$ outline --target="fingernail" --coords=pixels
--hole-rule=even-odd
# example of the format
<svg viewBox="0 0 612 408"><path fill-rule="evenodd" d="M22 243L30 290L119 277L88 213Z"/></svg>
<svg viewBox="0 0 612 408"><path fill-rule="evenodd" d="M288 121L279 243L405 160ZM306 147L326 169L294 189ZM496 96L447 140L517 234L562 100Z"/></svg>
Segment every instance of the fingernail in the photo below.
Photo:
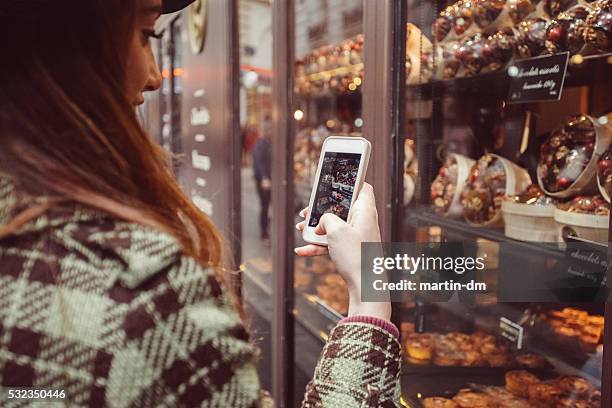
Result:
<svg viewBox="0 0 612 408"><path fill-rule="evenodd" d="M295 226L296 230L299 230L299 224L296 224Z"/></svg>
<svg viewBox="0 0 612 408"><path fill-rule="evenodd" d="M295 254L299 255L298 250L298 248L294 248L294 250Z"/></svg>

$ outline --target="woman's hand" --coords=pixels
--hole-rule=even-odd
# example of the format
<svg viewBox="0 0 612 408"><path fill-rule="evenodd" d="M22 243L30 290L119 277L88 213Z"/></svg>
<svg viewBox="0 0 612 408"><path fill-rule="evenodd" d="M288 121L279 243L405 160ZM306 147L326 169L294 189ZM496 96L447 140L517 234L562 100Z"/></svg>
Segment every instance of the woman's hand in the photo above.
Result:
<svg viewBox="0 0 612 408"><path fill-rule="evenodd" d="M381 242L381 237L378 222L378 218L372 185L365 183L352 207L348 223L336 216L328 213L322 216L315 231L316 234L327 236L328 247L311 244L302 247L296 248L295 253L301 256L312 256L328 254L336 265L338 271L347 284L349 293L349 316L356 315L368 315L390 320L391 307L389 302L361 302L361 242ZM295 225L300 232L305 226L305 220ZM299 214L305 218L307 214L307 209L303 209Z"/></svg>

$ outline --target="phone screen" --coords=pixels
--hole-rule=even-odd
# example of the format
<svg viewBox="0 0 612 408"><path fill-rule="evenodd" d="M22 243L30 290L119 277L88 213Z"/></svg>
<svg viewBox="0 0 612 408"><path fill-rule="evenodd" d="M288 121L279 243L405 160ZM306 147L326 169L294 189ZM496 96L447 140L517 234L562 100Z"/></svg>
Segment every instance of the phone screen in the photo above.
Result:
<svg viewBox="0 0 612 408"><path fill-rule="evenodd" d="M362 154L356 153L326 152L324 156L319 179L309 223L309 227L316 227L321 216L326 213L333 213L347 222L351 202L355 188L359 167Z"/></svg>

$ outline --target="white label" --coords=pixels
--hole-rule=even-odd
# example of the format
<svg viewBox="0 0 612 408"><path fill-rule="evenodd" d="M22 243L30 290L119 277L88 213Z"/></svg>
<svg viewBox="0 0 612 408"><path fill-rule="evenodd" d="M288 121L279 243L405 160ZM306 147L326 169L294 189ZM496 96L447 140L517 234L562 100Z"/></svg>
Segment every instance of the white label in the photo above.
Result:
<svg viewBox="0 0 612 408"><path fill-rule="evenodd" d="M192 108L191 113L191 120L190 122L192 126L201 125L206 125L210 123L210 114L208 108L201 106L203 107L196 107Z"/></svg>
<svg viewBox="0 0 612 408"><path fill-rule="evenodd" d="M193 168L194 168L205 171L209 171L211 167L211 161L209 156L204 155L200 155L196 150L192 150L192 164Z"/></svg>
<svg viewBox="0 0 612 408"><path fill-rule="evenodd" d="M213 205L211 201L203 197L196 193L192 193L192 200L194 203L198 208L209 216L213 216Z"/></svg>
<svg viewBox="0 0 612 408"><path fill-rule="evenodd" d="M501 317L499 325L501 332L501 336L512 342L518 350L522 349L523 342L524 328L520 325L504 317Z"/></svg>
<svg viewBox="0 0 612 408"><path fill-rule="evenodd" d="M207 183L206 180L200 177L197 177L196 180L196 184L201 187L205 187Z"/></svg>

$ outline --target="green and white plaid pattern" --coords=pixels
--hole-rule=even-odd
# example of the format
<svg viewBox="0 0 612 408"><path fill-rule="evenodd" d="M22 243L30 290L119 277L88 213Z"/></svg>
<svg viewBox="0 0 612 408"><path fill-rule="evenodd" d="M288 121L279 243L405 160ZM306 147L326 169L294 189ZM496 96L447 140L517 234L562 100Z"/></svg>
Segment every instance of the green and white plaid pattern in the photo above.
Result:
<svg viewBox="0 0 612 408"><path fill-rule="evenodd" d="M65 406L118 407L269 407L269 400L260 389L255 367L258 356L231 302L211 270L203 268L192 259L182 256L179 244L167 234L138 225L118 221L101 213L75 205L53 208L9 237L0 240L0 386L64 389L66 394ZM324 351L303 403L303 407L395 407L398 400L399 346L396 339L384 330L365 324L351 323L336 327ZM0 176L0 228L23 205L13 192L10 184Z"/></svg>

